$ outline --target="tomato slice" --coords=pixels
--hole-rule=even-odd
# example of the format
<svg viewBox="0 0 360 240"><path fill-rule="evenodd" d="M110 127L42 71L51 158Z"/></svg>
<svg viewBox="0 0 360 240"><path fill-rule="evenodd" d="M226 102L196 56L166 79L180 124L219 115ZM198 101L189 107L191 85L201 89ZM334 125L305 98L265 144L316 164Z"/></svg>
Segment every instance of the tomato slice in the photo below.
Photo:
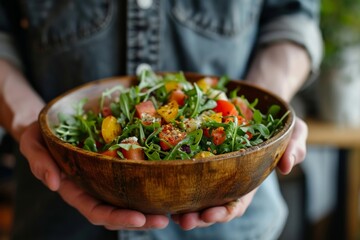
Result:
<svg viewBox="0 0 360 240"><path fill-rule="evenodd" d="M136 116L141 119L143 115L143 114L147 114L151 116L155 116L156 114L156 110L152 101L148 100L149 101L142 102L138 104L135 106L136 112Z"/></svg>
<svg viewBox="0 0 360 240"><path fill-rule="evenodd" d="M104 155L106 155L112 157L119 157L117 153L117 150L107 150L101 153Z"/></svg>
<svg viewBox="0 0 360 240"><path fill-rule="evenodd" d="M102 114L104 118L105 117L112 115L112 112L109 106L104 106L102 110Z"/></svg>
<svg viewBox="0 0 360 240"><path fill-rule="evenodd" d="M180 89L175 89L177 90L173 90L170 94L169 98L169 102L174 101L176 101L179 106L183 106L185 102L186 96L186 94Z"/></svg>
<svg viewBox="0 0 360 240"><path fill-rule="evenodd" d="M248 140L251 140L253 136L253 134L251 132L247 131L246 133Z"/></svg>
<svg viewBox="0 0 360 240"><path fill-rule="evenodd" d="M121 147L121 151L125 159L138 160L145 160L144 151L142 148L132 147L131 147L127 150ZM140 146L136 138L132 137L129 138L125 139L124 140L120 142L126 144L131 144L135 146Z"/></svg>
<svg viewBox="0 0 360 240"><path fill-rule="evenodd" d="M186 137L186 132L183 132L179 129L170 124L166 124L165 126L164 124L162 131L159 133L160 145L162 149L162 150L166 151L172 148L173 147Z"/></svg>
<svg viewBox="0 0 360 240"><path fill-rule="evenodd" d="M226 139L226 134L223 127L219 127L211 131L211 136L214 144L217 145L221 145Z"/></svg>
<svg viewBox="0 0 360 240"><path fill-rule="evenodd" d="M240 113L245 119L249 121L252 120L253 116L253 112L249 107L245 100L240 97L237 97L232 100L232 103L240 109Z"/></svg>
<svg viewBox="0 0 360 240"><path fill-rule="evenodd" d="M230 102L226 100L220 100L220 99L216 101L217 105L213 110L216 112L221 113L222 113L222 116L236 116L238 115L238 111L236 109L235 105Z"/></svg>
<svg viewBox="0 0 360 240"><path fill-rule="evenodd" d="M177 116L179 108L178 103L175 101L171 101L165 105L161 106L157 111L158 114L168 123L174 120Z"/></svg>

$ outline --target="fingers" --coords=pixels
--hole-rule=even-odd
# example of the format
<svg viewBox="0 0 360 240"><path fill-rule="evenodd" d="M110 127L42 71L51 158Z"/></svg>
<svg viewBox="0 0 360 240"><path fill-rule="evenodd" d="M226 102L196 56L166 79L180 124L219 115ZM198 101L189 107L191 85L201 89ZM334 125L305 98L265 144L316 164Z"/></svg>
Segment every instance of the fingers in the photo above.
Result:
<svg viewBox="0 0 360 240"><path fill-rule="evenodd" d="M256 188L249 193L238 199L227 204L223 206L212 208L205 210L202 214L202 219L206 222L227 222L237 217L239 217L243 216L243 215L250 204L257 190L257 188Z"/></svg>
<svg viewBox="0 0 360 240"><path fill-rule="evenodd" d="M131 230L144 230L157 229L161 229L165 228L168 224L169 223L169 219L168 218L164 216L152 215L146 215L146 222L143 226L139 227L125 227L118 225L109 224L104 226L106 229L111 230L124 230L122 229Z"/></svg>
<svg viewBox="0 0 360 240"><path fill-rule="evenodd" d="M57 165L52 158L49 153L44 143L40 132L38 123L34 122L25 130L20 139L20 150L22 154L26 157L29 163L31 170L35 177L42 181L47 187L53 191L55 191L59 188L60 184L60 171Z"/></svg>
<svg viewBox="0 0 360 240"><path fill-rule="evenodd" d="M304 160L306 155L306 142L308 134L308 128L305 122L299 118L296 119L295 127L293 132L289 143L288 146L279 162L278 167L278 168L282 174L288 174L296 164L298 164Z"/></svg>
<svg viewBox="0 0 360 240"><path fill-rule="evenodd" d="M50 155L43 140L40 132L38 123L36 122L28 127L21 136L20 143L20 150L27 159L32 172L34 175L53 191L58 191L62 198L70 205L75 208L89 220L92 224L105 226L108 230L131 229L138 229L163 228L167 226L169 220L166 216L160 215L145 215L136 211L124 209L119 209L104 203L94 198L64 176Z"/></svg>
<svg viewBox="0 0 360 240"><path fill-rule="evenodd" d="M257 190L258 189L254 189L254 190L237 200L222 206L213 207L205 210L202 212L196 212L192 213L182 214L173 215L172 218L175 223L179 224L181 228L185 230L189 230L193 229L197 227L207 227L213 224L218 223L222 223L227 222L237 217L241 217L243 215L250 204Z"/></svg>
<svg viewBox="0 0 360 240"><path fill-rule="evenodd" d="M106 204L94 198L87 193L71 181L64 178L58 192L67 203L76 209L94 225L101 225L110 230L131 229L138 229L163 228L167 226L169 220L166 216L160 215L145 215L139 212L133 210L121 209Z"/></svg>
<svg viewBox="0 0 360 240"><path fill-rule="evenodd" d="M180 225L180 227L184 230L189 230L193 229L197 227L206 227L211 225L214 223L207 223L202 220L199 212L194 212L192 213L172 215L172 220L176 223Z"/></svg>

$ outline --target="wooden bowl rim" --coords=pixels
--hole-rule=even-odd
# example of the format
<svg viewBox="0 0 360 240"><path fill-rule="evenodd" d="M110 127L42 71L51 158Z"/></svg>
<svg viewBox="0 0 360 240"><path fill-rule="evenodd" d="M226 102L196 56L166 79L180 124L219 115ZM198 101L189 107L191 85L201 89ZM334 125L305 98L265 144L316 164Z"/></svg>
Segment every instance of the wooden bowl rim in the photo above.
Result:
<svg viewBox="0 0 360 240"><path fill-rule="evenodd" d="M293 128L294 128L296 115L294 109L280 97L273 93L265 89L243 81L231 79L232 82L258 90L267 94L279 102L290 112L286 119L285 123L282 129L269 139L255 146L242 150L203 158L183 160L179 159L171 160L139 160L127 159L125 160L114 157L112 157L82 149L71 144L63 141L54 134L48 122L47 115L52 106L65 97L72 94L81 89L85 89L97 84L100 84L105 82L120 81L127 79L135 80L137 76L127 75L117 76L100 79L85 83L64 92L47 103L41 111L38 118L41 132L44 135L52 141L61 146L77 152L83 156L94 158L98 158L105 161L115 162L138 165L154 165L158 166L167 165L183 165L201 163L226 160L230 158L238 158L255 152L264 147L275 144L292 132ZM207 75L190 72L184 72L185 76L199 77L220 77L218 76Z"/></svg>

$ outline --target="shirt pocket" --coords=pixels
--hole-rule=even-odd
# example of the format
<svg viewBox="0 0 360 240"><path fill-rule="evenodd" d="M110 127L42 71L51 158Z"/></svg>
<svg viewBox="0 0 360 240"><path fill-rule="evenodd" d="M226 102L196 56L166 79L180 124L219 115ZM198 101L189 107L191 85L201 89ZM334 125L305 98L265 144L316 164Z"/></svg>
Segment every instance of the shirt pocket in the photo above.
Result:
<svg viewBox="0 0 360 240"><path fill-rule="evenodd" d="M173 0L173 5L171 13L174 19L186 27L200 34L211 37L211 36L232 37L236 36L244 32L249 25L258 19L261 8L262 0L228 0L224 1L218 0Z"/></svg>
<svg viewBox="0 0 360 240"><path fill-rule="evenodd" d="M31 0L27 1L22 1L22 5L24 18L27 22L28 33L33 41L34 41L35 47L45 50L51 48L55 48L62 47L73 44L79 41L89 38L98 33L108 25L112 17L113 0L72 0L59 1L57 0L44 0L40 1L36 0Z"/></svg>

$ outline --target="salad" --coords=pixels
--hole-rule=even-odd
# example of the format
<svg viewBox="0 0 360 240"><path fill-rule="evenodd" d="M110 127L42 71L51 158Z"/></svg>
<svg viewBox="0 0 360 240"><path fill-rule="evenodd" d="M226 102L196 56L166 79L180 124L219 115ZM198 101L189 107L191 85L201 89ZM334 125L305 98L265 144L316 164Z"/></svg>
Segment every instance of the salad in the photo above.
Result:
<svg viewBox="0 0 360 240"><path fill-rule="evenodd" d="M189 82L182 72L159 75L151 71L143 71L139 77L139 84L128 88L119 85L105 91L99 97L99 112L85 111L84 106L88 99L83 99L74 105L75 113L70 115L62 113L58 114L59 124L54 127L56 135L64 141L87 150L122 159L151 160L193 159L237 151L243 151L247 148L260 144L270 138L282 128L284 119L288 113L277 118L280 109L279 105L273 105L265 112L261 112L256 107L258 99L250 103L244 96L238 96L238 89L234 89L228 92L226 88L229 78L225 76L219 78L205 77L193 83Z"/></svg>

